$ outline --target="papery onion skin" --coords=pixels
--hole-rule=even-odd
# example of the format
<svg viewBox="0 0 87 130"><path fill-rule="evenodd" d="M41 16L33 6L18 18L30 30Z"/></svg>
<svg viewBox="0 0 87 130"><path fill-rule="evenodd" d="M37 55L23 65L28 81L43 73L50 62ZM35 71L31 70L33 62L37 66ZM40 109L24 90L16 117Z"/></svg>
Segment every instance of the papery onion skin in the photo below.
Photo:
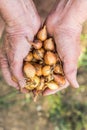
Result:
<svg viewBox="0 0 87 130"><path fill-rule="evenodd" d="M38 32L37 37L39 40L44 41L47 39L47 33L46 26L45 26Z"/></svg>
<svg viewBox="0 0 87 130"><path fill-rule="evenodd" d="M31 42L31 44L34 48L35 49L40 49L42 46L42 42L40 40L36 40L33 42Z"/></svg>
<svg viewBox="0 0 87 130"><path fill-rule="evenodd" d="M50 82L46 84L49 89L54 90L58 89L59 87L57 83L53 81Z"/></svg>
<svg viewBox="0 0 87 130"><path fill-rule="evenodd" d="M51 71L51 67L49 66L44 66L42 69L42 74L43 76L47 76L50 75Z"/></svg>
<svg viewBox="0 0 87 130"><path fill-rule="evenodd" d="M36 72L35 68L32 64L28 63L26 65L25 63L23 70L24 68L24 72L27 78L33 78L35 76Z"/></svg>
<svg viewBox="0 0 87 130"><path fill-rule="evenodd" d="M32 52L29 52L29 53L24 60L25 61L29 62L32 61L33 57L33 56Z"/></svg>
<svg viewBox="0 0 87 130"><path fill-rule="evenodd" d="M44 60L47 65L52 65L56 64L57 60L56 56L53 52L49 51L47 51L44 57Z"/></svg>
<svg viewBox="0 0 87 130"><path fill-rule="evenodd" d="M52 39L53 38L50 38L44 41L44 49L47 50L54 51L55 48L54 43Z"/></svg>

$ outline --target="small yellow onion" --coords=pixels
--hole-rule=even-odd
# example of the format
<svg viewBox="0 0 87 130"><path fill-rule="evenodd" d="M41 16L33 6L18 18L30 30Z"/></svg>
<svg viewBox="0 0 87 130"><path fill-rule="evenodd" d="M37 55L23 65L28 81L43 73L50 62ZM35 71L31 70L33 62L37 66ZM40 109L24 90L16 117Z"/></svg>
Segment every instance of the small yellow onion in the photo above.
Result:
<svg viewBox="0 0 87 130"><path fill-rule="evenodd" d="M57 60L56 56L53 52L49 51L47 51L44 57L45 63L48 65L52 65L56 64Z"/></svg>
<svg viewBox="0 0 87 130"><path fill-rule="evenodd" d="M37 87L36 90L43 90L44 88L44 78L41 78L40 83Z"/></svg>
<svg viewBox="0 0 87 130"><path fill-rule="evenodd" d="M33 56L32 52L29 52L29 53L24 60L25 61L30 62L28 61L32 61L33 57Z"/></svg>
<svg viewBox="0 0 87 130"><path fill-rule="evenodd" d="M53 38L50 38L44 41L44 49L47 50L53 51L55 48L54 43L52 39Z"/></svg>
<svg viewBox="0 0 87 130"><path fill-rule="evenodd" d="M61 61L57 53L55 53L56 57L58 63L61 63Z"/></svg>
<svg viewBox="0 0 87 130"><path fill-rule="evenodd" d="M44 57L44 52L45 52L43 48L36 50L34 50L33 55L35 59L40 60Z"/></svg>
<svg viewBox="0 0 87 130"><path fill-rule="evenodd" d="M37 76L41 76L42 74L42 65L35 63L34 66L36 70L36 74Z"/></svg>
<svg viewBox="0 0 87 130"><path fill-rule="evenodd" d="M54 78L52 74L49 75L45 77L45 81L48 82L52 81Z"/></svg>
<svg viewBox="0 0 87 130"><path fill-rule="evenodd" d="M64 85L66 81L64 76L60 75L57 74L56 76L54 73L53 78L54 76L54 82L55 80L58 84L59 85Z"/></svg>
<svg viewBox="0 0 87 130"><path fill-rule="evenodd" d="M24 88L26 88L28 90L33 90L32 86L31 88L30 86L30 82L26 82L26 84Z"/></svg>
<svg viewBox="0 0 87 130"><path fill-rule="evenodd" d="M51 71L51 67L49 66L44 66L42 69L42 74L43 76L47 76L50 75Z"/></svg>
<svg viewBox="0 0 87 130"><path fill-rule="evenodd" d="M36 49L40 49L42 46L42 42L39 40L35 40L35 42L31 42L31 45Z"/></svg>
<svg viewBox="0 0 87 130"><path fill-rule="evenodd" d="M36 76L34 78L33 77L31 81L26 83L25 88L29 90L32 90L36 88L40 83L40 78Z"/></svg>
<svg viewBox="0 0 87 130"><path fill-rule="evenodd" d="M38 32L37 37L39 40L44 41L47 39L47 33L46 26L45 26Z"/></svg>
<svg viewBox="0 0 87 130"><path fill-rule="evenodd" d="M27 78L33 78L35 76L36 72L35 68L32 64L28 63L24 65L24 72Z"/></svg>
<svg viewBox="0 0 87 130"><path fill-rule="evenodd" d="M59 64L58 64L54 67L54 71L55 73L64 75L63 69L61 65Z"/></svg>
<svg viewBox="0 0 87 130"><path fill-rule="evenodd" d="M31 85L34 89L35 88L40 84L40 78L37 76L35 76L31 81Z"/></svg>
<svg viewBox="0 0 87 130"><path fill-rule="evenodd" d="M54 90L58 89L59 87L57 83L53 81L52 81L50 82L49 82L46 84L49 89Z"/></svg>

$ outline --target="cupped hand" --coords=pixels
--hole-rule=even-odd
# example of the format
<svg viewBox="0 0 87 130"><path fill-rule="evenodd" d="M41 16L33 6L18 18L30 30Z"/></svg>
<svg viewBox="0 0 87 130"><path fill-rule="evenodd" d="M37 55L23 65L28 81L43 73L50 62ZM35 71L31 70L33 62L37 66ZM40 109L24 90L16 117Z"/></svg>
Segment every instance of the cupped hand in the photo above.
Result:
<svg viewBox="0 0 87 130"><path fill-rule="evenodd" d="M27 1L21 0L23 1L19 0L20 1L14 0L16 1L10 1L10 3L8 2L7 4L2 1L3 2L2 5L6 4L5 8L2 8L5 6L2 6L1 11L2 18L4 19L5 23L5 34L4 39L3 46L0 52L0 59L1 69L4 77L7 83L12 86L18 89L19 89L20 85L22 87L24 87L26 83L24 78L22 70L23 64L23 59L25 58L29 51L31 46L29 42L30 40L31 42L39 29L40 25L40 19L38 14L36 10L34 5L31 0L25 0ZM14 82L12 79L13 75L16 78L17 82ZM14 4L14 8L12 7Z"/></svg>
<svg viewBox="0 0 87 130"><path fill-rule="evenodd" d="M76 1L70 0L71 1L63 0L58 3L58 4L50 14L47 19L46 23L49 34L53 36L56 43L57 50L60 57L63 63L63 67L66 79L67 80L65 86L60 87L60 89L54 91L48 90L45 91L44 94L45 95L53 94L60 90L61 90L67 87L69 84L75 88L78 88L79 86L79 85L76 78L77 70L77 64L79 56L81 51L80 44L80 36L82 28L82 24L84 20L85 21L87 17L86 13L84 12L84 8L85 10L87 6L87 2L85 3L81 1L81 3L77 0ZM77 13L76 11L77 9Z"/></svg>

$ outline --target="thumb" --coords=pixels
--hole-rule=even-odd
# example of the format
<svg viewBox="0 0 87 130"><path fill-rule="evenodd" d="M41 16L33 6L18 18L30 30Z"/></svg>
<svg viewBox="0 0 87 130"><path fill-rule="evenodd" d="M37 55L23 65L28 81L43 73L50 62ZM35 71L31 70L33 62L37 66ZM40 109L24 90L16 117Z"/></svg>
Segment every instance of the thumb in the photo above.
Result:
<svg viewBox="0 0 87 130"><path fill-rule="evenodd" d="M80 35L75 31L76 32L72 31L73 32L69 31L61 31L54 35L56 43L58 44L56 44L57 46L57 50L61 59L63 62L63 67L66 78L73 87L78 88L79 86L79 85L76 78L77 70L77 64L80 53L80 39L79 41Z"/></svg>
<svg viewBox="0 0 87 130"><path fill-rule="evenodd" d="M69 57L65 57L64 62L63 60L64 64L64 68L63 66L64 70L64 72L67 80L68 80L71 85L72 86L76 88L80 87L79 86L79 85L76 78L77 72L77 61L74 61L71 57L71 60Z"/></svg>
<svg viewBox="0 0 87 130"><path fill-rule="evenodd" d="M17 40L15 44L16 44L16 47L13 60L10 67L12 68L10 68L12 73L16 78L19 84L19 86L23 88L26 84L26 81L23 74L23 61L26 56L28 53L30 49L30 45L27 41L26 38L22 38L18 40Z"/></svg>

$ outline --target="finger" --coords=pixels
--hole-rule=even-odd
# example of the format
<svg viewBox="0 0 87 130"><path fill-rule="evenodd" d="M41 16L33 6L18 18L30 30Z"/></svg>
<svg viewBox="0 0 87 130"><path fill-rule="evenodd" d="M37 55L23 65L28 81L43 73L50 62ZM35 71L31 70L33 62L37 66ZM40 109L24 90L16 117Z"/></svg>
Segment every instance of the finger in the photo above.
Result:
<svg viewBox="0 0 87 130"><path fill-rule="evenodd" d="M59 87L58 89L54 90L47 89L43 92L43 96L51 95L56 93L68 87L69 86L69 82L67 80L65 84L65 85Z"/></svg>
<svg viewBox="0 0 87 130"><path fill-rule="evenodd" d="M5 80L8 84L9 85L15 87L16 89L20 89L18 87L18 84L12 80L11 75L8 64L8 62L4 54L3 55L1 50L0 52L0 64L1 70Z"/></svg>
<svg viewBox="0 0 87 130"><path fill-rule="evenodd" d="M72 58L70 62L70 58L66 57L68 58L64 61L64 72L67 79L71 85L72 86L76 88L80 87L79 86L79 85L76 78L77 72L77 63L75 60L74 62Z"/></svg>
<svg viewBox="0 0 87 130"><path fill-rule="evenodd" d="M26 57L29 52L30 48L30 45L25 38L23 38L15 40L15 43L12 43L15 45L16 44L15 48L15 52L13 58L14 56L14 59L11 64L10 68L12 73L16 78L21 88L24 88L26 84L26 81L24 77L23 70L23 61L25 57Z"/></svg>
<svg viewBox="0 0 87 130"><path fill-rule="evenodd" d="M64 0L60 0L56 2L56 4L52 10L46 21L47 29L50 35L53 35L54 30L54 26L58 23L60 24L61 21L63 21L63 19L66 15L66 14L71 6L73 1L71 0L72 1Z"/></svg>
<svg viewBox="0 0 87 130"><path fill-rule="evenodd" d="M79 85L76 78L77 70L77 66L78 58L80 54L81 50L80 49L79 38L78 38L79 36L77 32L78 31L76 31L72 29L72 31L67 30L63 30L57 34L54 36L56 36L55 38L57 45L57 49L60 57L63 62L64 67L63 65L63 67L66 78L73 87L78 88L79 86Z"/></svg>
<svg viewBox="0 0 87 130"><path fill-rule="evenodd" d="M3 33L4 27L4 25L5 27L4 22L0 16L0 39Z"/></svg>

